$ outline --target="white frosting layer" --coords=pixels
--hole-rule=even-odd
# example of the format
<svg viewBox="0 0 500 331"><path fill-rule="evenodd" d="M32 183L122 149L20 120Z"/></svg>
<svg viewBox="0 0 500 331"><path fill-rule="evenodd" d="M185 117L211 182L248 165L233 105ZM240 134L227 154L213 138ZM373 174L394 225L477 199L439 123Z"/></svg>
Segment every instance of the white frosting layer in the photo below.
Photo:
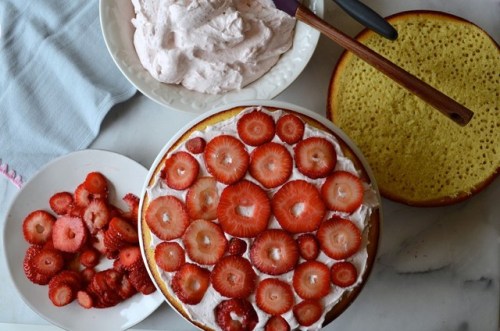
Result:
<svg viewBox="0 0 500 331"><path fill-rule="evenodd" d="M132 0L137 16L131 21L136 29L134 36L134 44L141 63L155 79L165 83L180 84L191 90L213 94L241 88L259 78L277 62L280 56L292 46L295 19L275 8L273 0Z"/></svg>

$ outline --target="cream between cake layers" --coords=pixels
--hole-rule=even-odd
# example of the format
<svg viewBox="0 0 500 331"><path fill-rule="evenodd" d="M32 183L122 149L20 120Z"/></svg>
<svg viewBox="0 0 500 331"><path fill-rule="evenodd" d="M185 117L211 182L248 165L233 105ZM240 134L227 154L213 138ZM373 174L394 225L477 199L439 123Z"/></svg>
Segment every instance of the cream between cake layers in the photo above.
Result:
<svg viewBox="0 0 500 331"><path fill-rule="evenodd" d="M258 321L250 325L257 330L263 329L273 314L264 311L258 304L257 292L261 282L267 278L274 278L288 284L293 294L292 304L285 305L286 310L280 314L292 329L313 330L321 328L322 324L330 321L343 311L359 292L368 274L374 259L378 239L379 203L378 195L360 161L341 139L333 135L328 129L309 117L287 110L259 107L233 109L211 117L192 128L171 146L155 170L144 196L141 214L141 223L145 253L149 267L157 285L168 300L181 314L198 326L207 330L225 330L218 321L214 308L229 299L226 291L215 283L218 265L229 256L239 256L248 261L255 275L252 289L242 291L238 296L251 303ZM219 137L229 136L241 142L238 124L242 118L248 118L257 112L265 121L271 119L275 132L263 140L249 142L253 145L242 142L244 150L248 153L250 166L239 179L230 184L218 181L215 185L218 197L211 199L219 203L217 214L206 218L219 229L228 244L216 244L213 235L203 236L203 231L197 232L198 245L206 245L212 251L221 251L211 264L198 263L198 258L185 254L183 262L196 265L210 273L210 282L198 303L190 304L183 301L178 294L178 286L173 283L179 268L174 271L166 271L157 265L163 263L155 254L158 245L166 241L178 244L184 254L192 244L186 238L191 236L190 225L203 223L190 217L185 229L165 240L159 238L164 235L155 224L151 228L151 210L156 210L156 200L168 196L176 197L187 211L189 203L189 192L200 178L217 175L217 170L208 166L205 160L213 140ZM292 182L301 181L311 184L317 192L316 203L325 204L321 189L327 180L335 174L344 172L356 176L361 188L361 199L353 211L343 212L325 207L319 221L309 221L306 232L286 225L286 232L275 214L279 216L277 205L272 203L282 188ZM245 243L244 251L234 253L231 241L233 231L223 217L225 194L226 188L235 187L248 181L256 184L269 199L270 214L263 227L256 232L240 237ZM304 232L314 235L319 255L310 257L296 244L297 258L287 269L265 273L262 266L257 267L258 253L250 253L269 229L279 229L286 234L284 239L297 242ZM320 271L328 270L328 278L321 294L313 293L311 301L318 301L321 306L321 314L313 322L305 321L299 322L295 307L310 296L298 291L299 277L294 280L294 274L309 260L326 265ZM293 159L291 170L282 180L267 187L269 177L260 178L252 164L257 158L257 150L273 144L283 146ZM327 229L335 217L341 218L358 229L360 242L356 250L337 260L331 257L333 253L318 240L318 232L327 233ZM313 175L306 169L296 167L296 147L309 138L327 141L334 150L335 160L333 167L320 174ZM187 188L175 189L169 187L168 170L177 167L171 162L179 152L189 154L199 167L195 177ZM285 143L280 137L279 119L291 114L305 126L299 142ZM333 264L346 261L355 267L356 275L348 284L340 286L333 284L331 277ZM348 230L342 230L331 239L347 247L351 246ZM292 213L300 219L302 213L316 214L301 202L294 205ZM238 206L236 213L246 216L259 212L260 208ZM270 259L280 259L280 254L288 256L274 246L266 253ZM177 221L163 208L161 218L164 224ZM307 281L325 284L313 271ZM233 312L229 315L232 319L245 322L244 318ZM180 167L179 174L184 175L187 168ZM207 144L190 144L195 141L203 141ZM340 183L340 187L349 188L348 184Z"/></svg>

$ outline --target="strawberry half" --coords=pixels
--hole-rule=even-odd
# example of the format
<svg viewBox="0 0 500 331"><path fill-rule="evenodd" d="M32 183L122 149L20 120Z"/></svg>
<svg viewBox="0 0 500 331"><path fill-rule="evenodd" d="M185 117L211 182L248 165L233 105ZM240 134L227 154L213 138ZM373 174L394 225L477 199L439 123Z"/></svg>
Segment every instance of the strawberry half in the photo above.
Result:
<svg viewBox="0 0 500 331"><path fill-rule="evenodd" d="M189 217L185 206L179 199L173 196L162 196L152 200L147 209L145 216L146 223L154 234L161 239L166 241L181 237L189 223Z"/></svg>
<svg viewBox="0 0 500 331"><path fill-rule="evenodd" d="M158 266L165 271L169 272L173 272L178 270L185 262L185 252L183 248L179 244L175 242L162 242L155 247L154 256L155 261Z"/></svg>
<svg viewBox="0 0 500 331"><path fill-rule="evenodd" d="M83 183L83 185L88 192L95 195L95 194L102 195L107 195L108 187L108 183L106 178L102 173L98 172L90 172L92 173L88 173Z"/></svg>
<svg viewBox="0 0 500 331"><path fill-rule="evenodd" d="M217 189L217 181L212 177L200 177L189 189L186 198L186 206L191 219L198 219L213 220L217 218L217 206L219 202L219 195Z"/></svg>
<svg viewBox="0 0 500 331"><path fill-rule="evenodd" d="M300 325L305 326L309 326L313 324L319 320L323 313L323 307L320 301L312 299L308 300L305 300L297 304L293 309L293 313L295 318Z"/></svg>
<svg viewBox="0 0 500 331"><path fill-rule="evenodd" d="M233 298L246 298L254 291L257 278L250 262L245 258L238 256L228 256L221 259L214 267L211 274L211 282L213 287L223 296Z"/></svg>
<svg viewBox="0 0 500 331"><path fill-rule="evenodd" d="M43 248L31 259L32 266L36 272L47 276L52 277L58 273L63 269L64 265L64 259L61 253L55 249Z"/></svg>
<svg viewBox="0 0 500 331"><path fill-rule="evenodd" d="M272 275L279 275L287 272L293 269L299 258L298 246L295 240L285 231L277 229L269 229L257 236L250 249L250 259L255 267L262 272Z"/></svg>
<svg viewBox="0 0 500 331"><path fill-rule="evenodd" d="M272 206L274 214L283 229L289 232L294 233L309 232L314 231L319 227L326 212L326 208L321 198L319 191L314 185L302 180L295 180L287 183L280 188L275 194L272 199Z"/></svg>
<svg viewBox="0 0 500 331"><path fill-rule="evenodd" d="M305 126L302 120L296 116L292 114L286 114L288 115L281 116L278 120L276 126L276 132L278 136L282 141L292 145L298 142L302 139L304 132Z"/></svg>
<svg viewBox="0 0 500 331"><path fill-rule="evenodd" d="M343 287L347 287L352 285L356 282L358 275L356 267L351 263L347 261L342 261L344 262L339 262L332 265L331 270L331 279L332 283L338 286Z"/></svg>
<svg viewBox="0 0 500 331"><path fill-rule="evenodd" d="M216 263L225 253L227 245L227 240L222 230L219 225L210 221L200 219L192 222L190 224L187 228L182 238L183 243L187 254L191 260L199 264L206 265L211 265Z"/></svg>
<svg viewBox="0 0 500 331"><path fill-rule="evenodd" d="M178 190L184 190L192 185L198 176L199 170L199 165L197 160L190 154L184 151L180 151L173 154L168 158L166 159L164 168L162 170L162 174L168 186L173 189Z"/></svg>
<svg viewBox="0 0 500 331"><path fill-rule="evenodd" d="M59 215L63 215L69 213L73 206L74 201L73 200L73 194L69 192L58 192L51 196L49 200L49 204L51 208L55 213Z"/></svg>
<svg viewBox="0 0 500 331"><path fill-rule="evenodd" d="M321 193L327 207L331 210L349 213L351 213L358 209L362 204L364 192L363 186L361 180L356 176L346 171L335 171L325 181L321 188Z"/></svg>
<svg viewBox="0 0 500 331"><path fill-rule="evenodd" d="M357 252L361 246L362 236L360 231L354 223L348 220L336 217L322 223L317 233L317 235L322 251L331 258L338 260L342 260L348 258Z"/></svg>
<svg viewBox="0 0 500 331"><path fill-rule="evenodd" d="M55 222L55 217L49 213L43 210L36 210L27 215L23 222L23 235L26 241L31 244L37 245L41 245L47 242L51 238L54 224Z"/></svg>
<svg viewBox="0 0 500 331"><path fill-rule="evenodd" d="M265 312L272 315L280 315L290 310L294 304L294 294L290 285L280 280L272 278L268 278L261 281L258 285L256 291L256 305Z"/></svg>
<svg viewBox="0 0 500 331"><path fill-rule="evenodd" d="M201 302L210 283L210 271L206 269L190 263L186 263L177 271L172 280L172 289L177 296L184 304L195 305Z"/></svg>
<svg viewBox="0 0 500 331"><path fill-rule="evenodd" d="M272 142L270 142L257 147L251 154L249 169L250 174L266 188L273 188L281 185L286 182L292 173L293 159L287 149L282 145Z"/></svg>
<svg viewBox="0 0 500 331"><path fill-rule="evenodd" d="M329 175L333 170L337 161L337 157L335 149L332 143L323 138L317 137L311 137L299 142L294 149L296 166L301 173L313 179L325 177Z"/></svg>
<svg viewBox="0 0 500 331"><path fill-rule="evenodd" d="M237 128L238 134L242 141L249 145L253 146L257 146L272 140L275 134L275 126L274 119L270 115L266 114L261 111L256 110L242 116L237 123Z"/></svg>
<svg viewBox="0 0 500 331"><path fill-rule="evenodd" d="M89 231L89 233L94 234L100 229L103 229L108 223L110 219L110 212L107 203L106 199L96 199L89 201L89 203L84 209L82 217Z"/></svg>
<svg viewBox="0 0 500 331"><path fill-rule="evenodd" d="M276 315L270 318L267 322L264 328L264 331L290 331L291 329L289 324L282 316Z"/></svg>
<svg viewBox="0 0 500 331"><path fill-rule="evenodd" d="M243 180L235 184L227 186L222 192L217 210L218 220L223 230L230 235L238 237L253 237L260 233L266 229L271 215L271 204L265 191L257 185L247 180Z"/></svg>
<svg viewBox="0 0 500 331"><path fill-rule="evenodd" d="M324 264L317 261L306 261L306 262L299 264L294 271L293 280L293 286L297 294L304 299L320 299L327 295L330 291L330 269Z"/></svg>
<svg viewBox="0 0 500 331"><path fill-rule="evenodd" d="M65 216L60 216L54 224L52 233L52 237L53 243L55 248L61 251L66 252L73 253L79 251L86 244L87 238L87 229L82 219L77 217Z"/></svg>
<svg viewBox="0 0 500 331"><path fill-rule="evenodd" d="M217 325L221 328L222 331L241 331L246 330L250 331L254 329L258 322L258 316L251 303L244 299L233 299L225 300L221 302L215 307L214 312Z"/></svg>
<svg viewBox="0 0 500 331"><path fill-rule="evenodd" d="M239 256L243 255L246 251L247 247L247 243L243 240L239 238L234 237L232 238L231 238L228 244L228 254L231 255L239 255Z"/></svg>
<svg viewBox="0 0 500 331"><path fill-rule="evenodd" d="M219 181L225 184L232 184L238 182L245 174L247 170L249 162L249 156L242 142L238 140L238 139L228 135L222 135L214 138L208 142L203 155L208 172Z"/></svg>
<svg viewBox="0 0 500 331"><path fill-rule="evenodd" d="M204 149L205 151L206 141L201 137L195 137L188 140L185 145L186 149L193 154L198 154L203 153Z"/></svg>
<svg viewBox="0 0 500 331"><path fill-rule="evenodd" d="M311 234L301 234L297 239L299 250L301 257L305 259L306 260L314 260L318 257L320 250L319 244L315 236Z"/></svg>

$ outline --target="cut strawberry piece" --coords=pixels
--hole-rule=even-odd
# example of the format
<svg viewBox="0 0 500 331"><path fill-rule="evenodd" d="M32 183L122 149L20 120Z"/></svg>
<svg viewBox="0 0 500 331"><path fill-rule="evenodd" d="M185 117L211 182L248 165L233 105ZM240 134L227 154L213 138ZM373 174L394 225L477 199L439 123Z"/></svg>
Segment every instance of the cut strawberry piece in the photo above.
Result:
<svg viewBox="0 0 500 331"><path fill-rule="evenodd" d="M227 186L222 192L217 210L218 220L223 230L230 235L238 237L253 237L260 233L266 229L271 215L271 204L265 191L257 185L247 180L243 180L235 184Z"/></svg>
<svg viewBox="0 0 500 331"><path fill-rule="evenodd" d="M217 218L217 208L219 201L219 195L217 189L217 181L212 177L200 177L189 189L186 198L186 206L191 219L198 219L213 220Z"/></svg>
<svg viewBox="0 0 500 331"><path fill-rule="evenodd" d="M174 276L172 280L172 289L179 299L181 301L186 304L195 305L201 302L210 283L210 271L206 269L190 263L185 263Z"/></svg>
<svg viewBox="0 0 500 331"><path fill-rule="evenodd" d="M305 126L302 120L296 116L292 114L288 114L279 118L276 125L276 132L278 136L282 141L292 145L298 142L302 139L304 132Z"/></svg>
<svg viewBox="0 0 500 331"><path fill-rule="evenodd" d="M293 159L287 149L282 145L273 142L269 142L254 149L251 155L249 169L250 174L266 188L273 188L281 185L286 182L292 173Z"/></svg>
<svg viewBox="0 0 500 331"><path fill-rule="evenodd" d="M247 247L247 243L243 240L239 238L234 237L230 239L228 246L228 254L231 255L236 255L240 256L244 254L246 251Z"/></svg>
<svg viewBox="0 0 500 331"><path fill-rule="evenodd" d="M297 294L304 299L320 299L327 295L330 291L330 269L324 264L317 261L307 261L297 266L294 272L293 279L293 286Z"/></svg>
<svg viewBox="0 0 500 331"><path fill-rule="evenodd" d="M344 262L339 262L332 265L331 270L331 277L332 283L338 286L343 287L347 287L352 285L356 282L358 275L356 267L351 263L347 261L342 261Z"/></svg>
<svg viewBox="0 0 500 331"><path fill-rule="evenodd" d="M130 246L120 250L119 255L120 264L124 269L129 271L137 267L138 265L143 264L140 248L137 246Z"/></svg>
<svg viewBox="0 0 500 331"><path fill-rule="evenodd" d="M182 238L183 243L187 254L191 260L199 264L206 265L211 265L216 263L225 253L227 245L227 240L222 230L218 224L205 220L194 220L187 228Z"/></svg>
<svg viewBox="0 0 500 331"><path fill-rule="evenodd" d="M186 149L193 154L199 154L204 152L206 144L206 141L201 137L195 137L188 140L185 145Z"/></svg>
<svg viewBox="0 0 500 331"><path fill-rule="evenodd" d="M251 303L244 299L233 299L225 300L221 302L215 307L214 312L217 325L221 328L222 331L241 331L246 330L250 331L254 329L258 322L258 316Z"/></svg>
<svg viewBox="0 0 500 331"><path fill-rule="evenodd" d="M94 301L91 295L87 292L83 290L79 290L76 295L77 301L79 305L86 309L89 309L93 307L94 305Z"/></svg>
<svg viewBox="0 0 500 331"><path fill-rule="evenodd" d="M271 229L263 232L255 239L250 249L250 259L255 267L262 272L272 275L279 275L287 272L293 269L299 258L299 253L296 241L285 231L277 229Z"/></svg>
<svg viewBox="0 0 500 331"><path fill-rule="evenodd" d="M132 224L136 227L137 227L138 219L138 211L140 200L135 194L131 193L127 193L123 198L123 201L127 204L128 208L128 210L124 215L127 219L132 221ZM121 215L112 215L112 217L119 216Z"/></svg>
<svg viewBox="0 0 500 331"><path fill-rule="evenodd" d="M59 284L66 284L70 286L75 292L81 289L83 281L81 274L79 272L72 270L63 270L57 274L50 279L49 285L49 289L58 285Z"/></svg>
<svg viewBox="0 0 500 331"><path fill-rule="evenodd" d="M175 242L162 242L155 247L154 256L155 261L158 266L165 271L169 272L173 272L178 270L185 262L185 252L183 248L179 244Z"/></svg>
<svg viewBox="0 0 500 331"><path fill-rule="evenodd" d="M125 276L113 269L106 269L95 274L91 282L87 288L87 290L91 295L95 297L94 307L98 308L102 308L111 307L116 305L123 300L119 294L122 278Z"/></svg>
<svg viewBox="0 0 500 331"><path fill-rule="evenodd" d="M140 263L128 272L129 280L133 287L139 292L145 295L151 294L156 291L156 289L153 283L150 278L144 263Z"/></svg>
<svg viewBox="0 0 500 331"><path fill-rule="evenodd" d="M242 116L237 123L237 128L238 134L241 140L247 144L253 146L257 146L263 144L272 140L275 134L275 126L274 119L270 115L266 114L261 111L256 110Z"/></svg>
<svg viewBox="0 0 500 331"><path fill-rule="evenodd" d="M64 215L69 213L73 206L73 194L69 192L58 192L53 195L49 200L49 204L51 208L56 214L60 215Z"/></svg>
<svg viewBox="0 0 500 331"><path fill-rule="evenodd" d="M220 135L209 141L205 149L203 156L208 172L219 181L225 184L232 184L237 182L245 176L249 162L249 156L242 142L238 140L238 139L228 135Z"/></svg>
<svg viewBox="0 0 500 331"><path fill-rule="evenodd" d="M118 217L113 217L109 223L108 231L112 231L116 237L120 240L125 242L129 244L136 244L139 242L137 230L128 222L122 218Z"/></svg>
<svg viewBox="0 0 500 331"><path fill-rule="evenodd" d="M53 228L55 221L55 217L49 213L43 210L36 210L27 215L23 222L23 234L26 241L31 244L38 245L42 245L48 241L52 234Z"/></svg>
<svg viewBox="0 0 500 331"><path fill-rule="evenodd" d="M364 190L361 180L357 176L345 171L335 171L325 181L321 188L321 193L327 207L331 210L349 213L353 212L361 206L363 200Z"/></svg>
<svg viewBox="0 0 500 331"><path fill-rule="evenodd" d="M33 267L36 272L50 277L54 276L62 270L64 266L64 259L61 253L55 249L47 249L49 248L40 250L33 258L32 263Z"/></svg>
<svg viewBox="0 0 500 331"><path fill-rule="evenodd" d="M123 300L127 299L133 296L133 295L137 293L137 291L130 281L128 275L127 275L123 277L122 277L119 290L118 289L118 293Z"/></svg>
<svg viewBox="0 0 500 331"><path fill-rule="evenodd" d="M311 234L303 234L298 237L297 242L298 242L300 255L306 260L314 260L318 257L320 250L319 244L315 236Z"/></svg>
<svg viewBox="0 0 500 331"><path fill-rule="evenodd" d="M44 285L48 284L51 278L50 276L44 275L39 273L34 269L32 261L35 256L40 252L42 248L37 245L32 245L26 250L23 262L23 270L27 279L36 284L40 285Z"/></svg>
<svg viewBox="0 0 500 331"><path fill-rule="evenodd" d="M85 245L87 238L87 230L85 224L81 218L66 216L60 216L54 224L53 229L52 238L55 248L61 251L73 253L79 251Z"/></svg>
<svg viewBox="0 0 500 331"><path fill-rule="evenodd" d="M233 298L246 298L254 291L256 283L257 277L249 261L243 257L237 256L228 256L221 259L214 267L211 274L211 282L213 287L223 296Z"/></svg>
<svg viewBox="0 0 500 331"><path fill-rule="evenodd" d="M95 195L95 194L102 195L107 195L108 187L108 183L106 178L102 173L98 172L92 172L88 174L87 175L83 183L83 185L88 192Z"/></svg>
<svg viewBox="0 0 500 331"><path fill-rule="evenodd" d="M299 142L294 148L296 165L299 171L310 178L320 178L328 176L334 169L337 161L337 157L335 149L332 143L323 138L317 137L311 137Z"/></svg>
<svg viewBox="0 0 500 331"><path fill-rule="evenodd" d="M332 219L324 222L320 227L317 234L321 249L330 257L337 260L342 260L351 256L357 252L361 246L362 238L361 232L355 224L348 220L336 217Z"/></svg>
<svg viewBox="0 0 500 331"><path fill-rule="evenodd" d="M162 196L153 200L149 205L146 212L145 219L147 224L153 233L159 238L166 241L181 237L189 223L189 217L185 206L179 199L173 196Z"/></svg>
<svg viewBox="0 0 500 331"><path fill-rule="evenodd" d="M93 196L85 187L83 183L82 183L75 189L74 196L74 201L76 205L80 207L84 207L88 206L88 205L93 198Z"/></svg>
<svg viewBox="0 0 500 331"><path fill-rule="evenodd" d="M305 300L296 305L293 309L293 313L295 318L300 325L305 326L309 326L313 324L319 320L323 313L323 307L320 301L312 299L308 300Z"/></svg>
<svg viewBox="0 0 500 331"><path fill-rule="evenodd" d="M95 199L90 201L88 205L84 209L82 217L88 229L90 234L95 234L99 229L103 229L109 222L110 218L110 212L106 200L102 199Z"/></svg>
<svg viewBox="0 0 500 331"><path fill-rule="evenodd" d="M76 296L76 292L69 285L64 283L61 283L49 288L48 296L51 301L55 306L60 307L70 304L74 300Z"/></svg>
<svg viewBox="0 0 500 331"><path fill-rule="evenodd" d="M321 223L326 212L326 208L321 198L319 191L314 185L303 180L295 180L287 183L280 188L275 194L272 199L272 206L274 214L283 229L289 232L294 233L311 232L316 230Z"/></svg>
<svg viewBox="0 0 500 331"><path fill-rule="evenodd" d="M265 312L272 315L280 315L290 310L294 304L294 294L290 285L280 280L271 278L268 278L263 280L258 284L256 292L256 305Z"/></svg>
<svg viewBox="0 0 500 331"><path fill-rule="evenodd" d="M282 316L276 315L277 316L272 316L268 321L265 326L264 331L290 331L291 329L289 324Z"/></svg>
<svg viewBox="0 0 500 331"><path fill-rule="evenodd" d="M82 280L84 287L89 284L92 280L97 271L92 267L87 267L80 271L80 272Z"/></svg>
<svg viewBox="0 0 500 331"><path fill-rule="evenodd" d="M181 151L175 153L166 159L164 168L162 170L162 174L168 186L173 189L180 190L184 190L192 185L198 176L199 170L199 165L197 160L193 156L186 152Z"/></svg>
<svg viewBox="0 0 500 331"><path fill-rule="evenodd" d="M98 265L100 260L101 255L99 251L93 247L84 249L80 255L80 262L83 266L92 268Z"/></svg>
<svg viewBox="0 0 500 331"><path fill-rule="evenodd" d="M93 248L94 248L102 254L106 255L107 254L107 250L106 246L104 242L105 238L105 234L104 230L99 230L91 239L91 243Z"/></svg>

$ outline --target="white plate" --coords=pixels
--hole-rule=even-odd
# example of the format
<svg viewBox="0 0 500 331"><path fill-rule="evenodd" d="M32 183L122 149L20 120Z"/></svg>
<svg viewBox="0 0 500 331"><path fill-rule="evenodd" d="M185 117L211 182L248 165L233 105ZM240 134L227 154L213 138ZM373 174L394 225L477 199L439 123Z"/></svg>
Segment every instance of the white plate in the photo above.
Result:
<svg viewBox="0 0 500 331"><path fill-rule="evenodd" d="M203 113L207 110L231 102L255 99L272 99L290 85L301 73L309 61L315 49L321 33L301 22L297 22L293 46L288 52L284 54L273 68L258 80L240 90L218 95L210 95L188 90L180 86L161 83L154 79L142 66L137 56L133 43L134 28L130 20L135 16L133 6L130 0L100 0L100 19L103 35L110 54L118 67L127 79L140 91L149 98L170 109L196 113ZM318 16L323 17L324 0L307 0L308 5Z"/></svg>
<svg viewBox="0 0 500 331"><path fill-rule="evenodd" d="M64 307L55 307L48 297L48 287L31 283L25 276L23 270L23 263L24 255L28 245L24 239L22 231L22 221L28 213L36 209L43 209L50 210L48 202L51 195L60 191L73 191L79 183L83 182L87 173L94 171L100 171L107 177L112 184L110 188L110 201L123 209L127 207L121 198L127 193L133 193L139 196L147 173L146 169L138 163L124 156L111 152L99 150L83 150L66 155L51 162L28 181L18 193L8 211L3 230L3 249L12 281L25 302L32 309L51 323L67 330L78 331L94 330L123 330L128 329L148 316L163 302L163 297L158 291L148 296L137 294L114 307L102 309L83 309L76 301Z"/></svg>

